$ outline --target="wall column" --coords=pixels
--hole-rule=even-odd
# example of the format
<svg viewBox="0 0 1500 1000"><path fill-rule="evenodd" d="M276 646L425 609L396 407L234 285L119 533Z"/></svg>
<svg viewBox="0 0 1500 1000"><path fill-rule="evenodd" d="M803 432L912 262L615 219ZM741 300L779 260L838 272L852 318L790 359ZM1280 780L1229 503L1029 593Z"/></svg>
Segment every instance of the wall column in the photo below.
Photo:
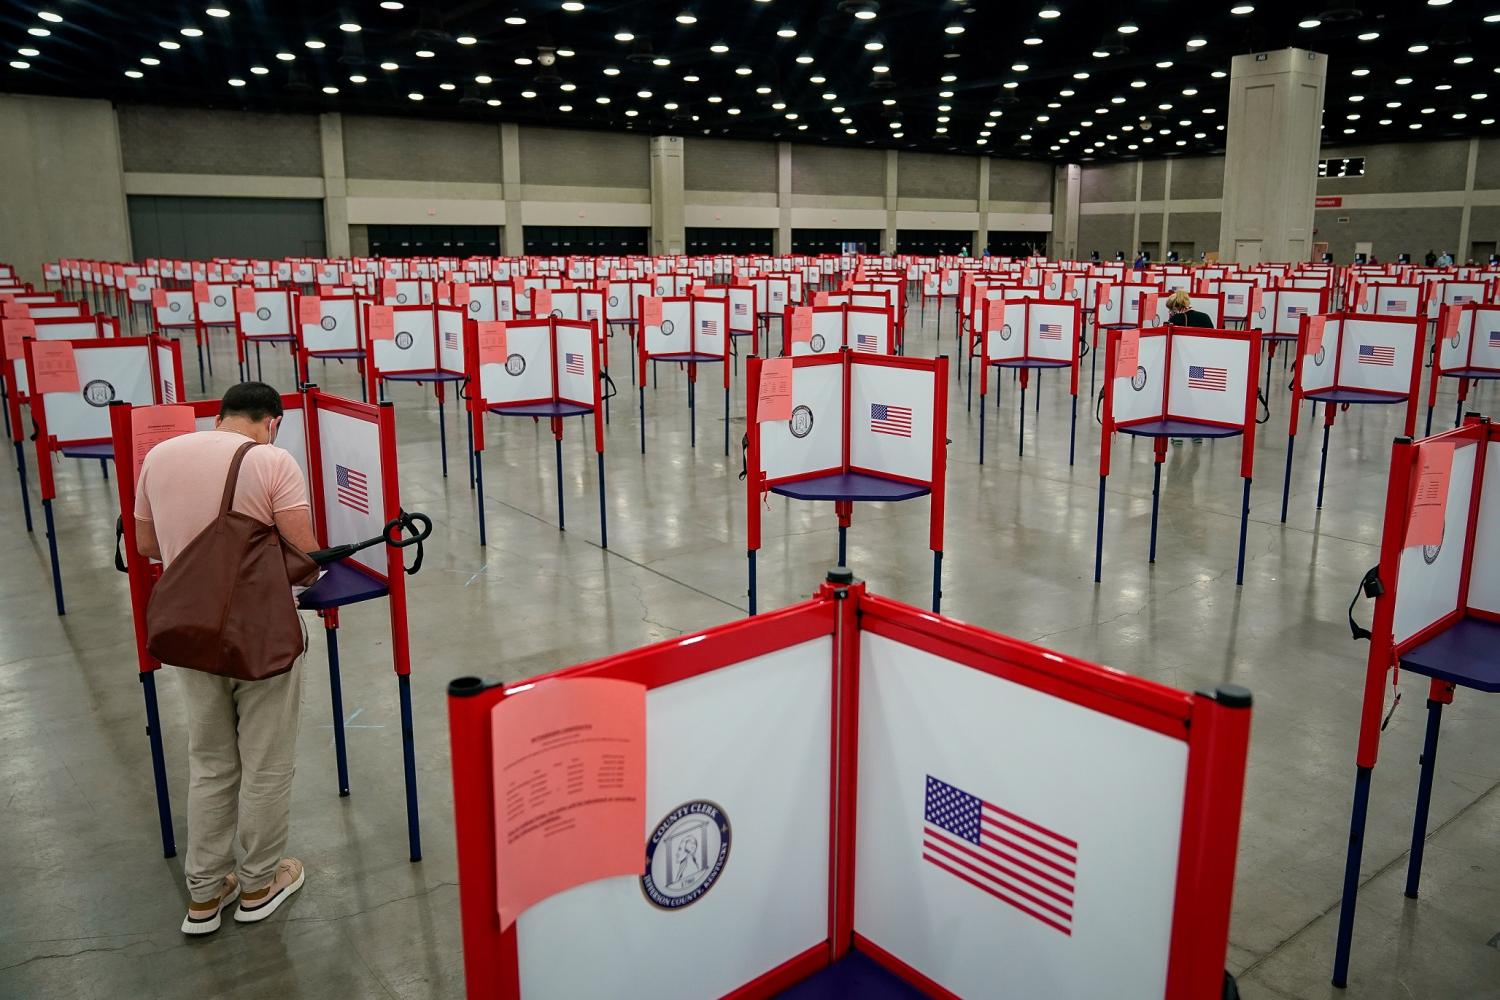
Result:
<svg viewBox="0 0 1500 1000"><path fill-rule="evenodd" d="M341 113L324 113L319 115L319 125L324 193L325 254L330 257L346 257L352 255L348 214L348 196Z"/></svg>
<svg viewBox="0 0 1500 1000"><path fill-rule="evenodd" d="M990 159L986 156L979 157L977 201L978 215L978 228L974 234L970 251L972 256L980 257L988 243L989 219Z"/></svg>
<svg viewBox="0 0 1500 1000"><path fill-rule="evenodd" d="M681 254L685 245L685 193L683 147L682 138L675 136L652 136L650 141L651 213L651 249L653 254Z"/></svg>
<svg viewBox="0 0 1500 1000"><path fill-rule="evenodd" d="M1131 247L1128 252L1130 258L1134 258L1138 254L1141 247L1140 219L1141 213L1141 197L1143 189L1143 173L1144 161L1138 159L1136 163L1135 182L1132 215L1132 228Z"/></svg>
<svg viewBox="0 0 1500 1000"><path fill-rule="evenodd" d="M1167 158L1164 164L1164 179L1163 202L1159 243L1159 256L1161 261L1165 261L1170 250L1169 241L1169 223L1171 207L1171 192L1173 159Z"/></svg>
<svg viewBox="0 0 1500 1000"><path fill-rule="evenodd" d="M1294 48L1235 56L1231 68L1223 203L1219 249L1222 261L1250 264L1266 261L1308 261L1311 251L1321 122L1327 67L1325 55Z"/></svg>
<svg viewBox="0 0 1500 1000"><path fill-rule="evenodd" d="M1458 245L1452 252L1456 263L1463 263L1470 255L1471 217L1479 148L1479 141L1476 137L1469 140L1465 187L1459 232ZM1482 266L1484 262L1475 261Z"/></svg>
<svg viewBox="0 0 1500 1000"><path fill-rule="evenodd" d="M885 193L886 222L882 240L882 250L894 255L897 250L898 225L897 220L898 196L898 154L896 150L886 150Z"/></svg>
<svg viewBox="0 0 1500 1000"><path fill-rule="evenodd" d="M778 142L776 147L777 151L777 186L776 199L778 211L778 225L772 250L777 254L790 254L792 250L792 213L791 200L792 148L790 142Z"/></svg>
<svg viewBox="0 0 1500 1000"><path fill-rule="evenodd" d="M524 254L524 237L519 149L519 126L513 123L502 123L499 127L499 138L501 145L502 196L504 201L503 254L507 256L520 256Z"/></svg>
<svg viewBox="0 0 1500 1000"><path fill-rule="evenodd" d="M1077 164L1061 164L1054 169L1054 177L1052 207L1053 220L1049 253L1055 259L1076 259L1078 255L1078 235L1081 177L1081 167Z"/></svg>

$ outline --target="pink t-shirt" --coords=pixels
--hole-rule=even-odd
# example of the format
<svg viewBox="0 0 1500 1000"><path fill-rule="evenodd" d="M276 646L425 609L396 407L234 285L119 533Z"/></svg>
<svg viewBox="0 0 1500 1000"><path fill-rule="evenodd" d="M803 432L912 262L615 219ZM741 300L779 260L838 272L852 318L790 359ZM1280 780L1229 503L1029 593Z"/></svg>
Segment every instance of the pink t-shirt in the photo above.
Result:
<svg viewBox="0 0 1500 1000"><path fill-rule="evenodd" d="M152 522L165 565L169 565L186 546L217 518L232 457L249 438L234 431L198 431L164 441L152 448L143 461L136 489L135 512L136 520ZM271 525L276 514L310 505L305 480L294 458L286 450L272 446L252 447L242 462L232 509Z"/></svg>

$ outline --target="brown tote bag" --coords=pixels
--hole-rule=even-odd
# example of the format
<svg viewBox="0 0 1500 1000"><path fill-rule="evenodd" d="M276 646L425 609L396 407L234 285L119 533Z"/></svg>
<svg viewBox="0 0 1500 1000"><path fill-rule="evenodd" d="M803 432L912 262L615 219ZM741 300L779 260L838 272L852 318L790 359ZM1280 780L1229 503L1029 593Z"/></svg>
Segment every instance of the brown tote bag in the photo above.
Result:
<svg viewBox="0 0 1500 1000"><path fill-rule="evenodd" d="M235 679L255 681L289 671L304 650L304 635L292 595L292 581L308 578L317 566L307 555L283 541L276 527L231 509L244 455L257 444L250 440L237 450L231 463L218 517L185 547L160 578L149 600L146 616L147 648L151 655L168 664Z"/></svg>

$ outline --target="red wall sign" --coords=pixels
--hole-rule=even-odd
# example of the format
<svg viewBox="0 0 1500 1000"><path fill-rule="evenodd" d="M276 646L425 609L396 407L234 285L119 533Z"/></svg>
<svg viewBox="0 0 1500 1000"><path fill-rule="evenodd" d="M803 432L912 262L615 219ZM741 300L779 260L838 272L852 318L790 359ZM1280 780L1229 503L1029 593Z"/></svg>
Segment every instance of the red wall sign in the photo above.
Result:
<svg viewBox="0 0 1500 1000"><path fill-rule="evenodd" d="M1315 208L1337 208L1342 207L1342 196L1315 196Z"/></svg>

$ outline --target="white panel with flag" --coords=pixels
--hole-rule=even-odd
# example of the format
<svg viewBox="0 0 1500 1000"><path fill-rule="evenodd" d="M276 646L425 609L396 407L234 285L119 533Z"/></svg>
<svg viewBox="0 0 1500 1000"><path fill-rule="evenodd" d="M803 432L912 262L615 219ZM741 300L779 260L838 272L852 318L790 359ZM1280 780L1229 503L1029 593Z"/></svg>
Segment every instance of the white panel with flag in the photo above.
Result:
<svg viewBox="0 0 1500 1000"><path fill-rule="evenodd" d="M475 283L466 286L468 299L464 306L466 318L476 321L493 321L497 319L496 287L492 285ZM455 295L459 294L455 287Z"/></svg>
<svg viewBox="0 0 1500 1000"><path fill-rule="evenodd" d="M112 344L104 347L80 347L74 351L79 387L78 391L40 394L32 397L34 406L39 398L44 409L48 435L62 442L88 440L109 440L112 434L109 413L110 403L119 401L142 406L157 403L153 379L151 352L145 344Z"/></svg>
<svg viewBox="0 0 1500 1000"><path fill-rule="evenodd" d="M424 294L424 287L427 283L419 279L394 279L394 296L387 300L386 304L407 305L428 304L428 295Z"/></svg>
<svg viewBox="0 0 1500 1000"><path fill-rule="evenodd" d="M479 390L480 398L491 405L546 399L551 399L553 394L551 359L551 340L548 322L544 320L519 320L505 324L507 357L503 363L485 363L478 366Z"/></svg>
<svg viewBox="0 0 1500 1000"><path fill-rule="evenodd" d="M1500 442L1489 442L1482 445L1487 448L1484 464L1484 476L1481 488L1480 502L1472 548L1473 554L1469 579L1468 600L1469 608L1500 615Z"/></svg>
<svg viewBox="0 0 1500 1000"><path fill-rule="evenodd" d="M985 313L979 320L980 327L985 331L985 361L1009 361L1024 358L1026 351L1026 342L1024 332L1026 328L1027 302L1023 299L1005 298L1002 322L997 326L990 321L988 300L985 306Z"/></svg>
<svg viewBox="0 0 1500 1000"><path fill-rule="evenodd" d="M754 288L730 285L727 290L730 309L730 328L732 333L754 333L756 322Z"/></svg>
<svg viewBox="0 0 1500 1000"><path fill-rule="evenodd" d="M605 315L608 320L615 321L631 319L634 315L634 295L629 281L609 281L606 286L605 299Z"/></svg>
<svg viewBox="0 0 1500 1000"><path fill-rule="evenodd" d="M177 372L177 352L174 344L166 343L155 346L156 355L155 359L159 401L163 404L173 404L185 401L186 397L183 387L179 383Z"/></svg>
<svg viewBox="0 0 1500 1000"><path fill-rule="evenodd" d="M600 291L585 289L581 289L576 292L580 319L594 323L602 328L604 317L604 294Z"/></svg>
<svg viewBox="0 0 1500 1000"><path fill-rule="evenodd" d="M1096 285L1095 290L1095 298L1097 323L1101 326L1117 325L1121 323L1124 295L1122 287L1117 284L1111 284L1101 303L1098 299Z"/></svg>
<svg viewBox="0 0 1500 1000"><path fill-rule="evenodd" d="M1402 642L1457 609L1468 535L1470 504L1479 444L1460 441L1454 449L1444 518L1443 537L1439 545L1403 547L1399 561L1392 629L1395 643ZM1405 532L1407 525L1403 521L1396 529Z"/></svg>
<svg viewBox="0 0 1500 1000"><path fill-rule="evenodd" d="M762 421L756 426L760 437L760 464L766 479L773 480L812 472L843 469L844 425L843 370L840 364L820 364L792 368L792 416L788 421Z"/></svg>
<svg viewBox="0 0 1500 1000"><path fill-rule="evenodd" d="M1004 1000L1091 1000L1102 997L1159 998L1165 994L1187 768L1186 743L867 631L861 634L854 931L956 995Z"/></svg>
<svg viewBox="0 0 1500 1000"><path fill-rule="evenodd" d="M1420 286L1412 285L1379 284L1374 287L1375 295L1373 312L1378 315L1393 315L1411 317L1417 316L1422 291Z"/></svg>
<svg viewBox="0 0 1500 1000"><path fill-rule="evenodd" d="M198 319L202 324L210 326L232 326L235 321L233 298L234 285L230 284L208 283L208 300L196 303Z"/></svg>
<svg viewBox="0 0 1500 1000"><path fill-rule="evenodd" d="M692 301L693 323L693 336L691 349L693 353L721 356L728 352L728 303L726 299L696 298Z"/></svg>
<svg viewBox="0 0 1500 1000"><path fill-rule="evenodd" d="M843 309L812 308L812 315L810 338L806 341L790 341L790 355L795 356L836 353L842 348L845 334L845 318Z"/></svg>
<svg viewBox="0 0 1500 1000"><path fill-rule="evenodd" d="M254 290L255 306L253 311L238 313L241 332L248 337L290 336L292 331L290 309L290 296L283 291L272 291Z"/></svg>
<svg viewBox="0 0 1500 1000"><path fill-rule="evenodd" d="M429 308L404 309L393 309L393 338L386 340L373 340L370 345L377 370L397 372L408 371L433 371L437 365L435 322L433 310Z"/></svg>
<svg viewBox="0 0 1500 1000"><path fill-rule="evenodd" d="M1485 302L1486 285L1482 281L1445 281L1440 283L1441 295L1433 297L1429 312L1431 318L1437 318L1439 305L1462 305Z"/></svg>
<svg viewBox="0 0 1500 1000"><path fill-rule="evenodd" d="M1245 420L1245 402L1248 382L1254 365L1248 340L1209 337L1174 331L1171 336L1170 365L1167 416L1211 421L1222 424L1244 425Z"/></svg>
<svg viewBox="0 0 1500 1000"><path fill-rule="evenodd" d="M584 321L558 322L556 329L556 362L558 394L561 399L584 405L592 406L594 402L594 384L597 379L597 360L594 356L593 328Z"/></svg>
<svg viewBox="0 0 1500 1000"><path fill-rule="evenodd" d="M1162 417L1165 411L1164 402L1167 334L1148 335L1142 332L1138 342L1138 362L1135 372L1118 372L1111 388L1111 413L1113 421L1117 424L1144 419Z"/></svg>
<svg viewBox="0 0 1500 1000"><path fill-rule="evenodd" d="M1340 346L1339 386L1344 388L1372 390L1405 394L1410 392L1413 360L1419 339L1416 323L1371 320L1352 317L1345 320Z"/></svg>
<svg viewBox="0 0 1500 1000"><path fill-rule="evenodd" d="M646 694L646 829L641 832L643 848L657 823L683 805L705 800L720 810L732 833L720 880L692 906L670 911L653 906L643 895L640 876L614 877L586 883L548 898L521 913L516 922L519 995L530 1000L573 1000L585 997L649 997L653 1000L694 1000L725 995L827 940L828 933L830 745L832 639L819 638L682 681L649 689ZM669 844L672 850L706 850L713 841L705 836L700 844Z"/></svg>
<svg viewBox="0 0 1500 1000"><path fill-rule="evenodd" d="M1079 308L1076 302L1055 302L1031 301L1027 313L1027 355L1032 358L1071 362L1075 348L1074 339Z"/></svg>
<svg viewBox="0 0 1500 1000"><path fill-rule="evenodd" d="M1483 369L1500 369L1500 309L1490 308L1463 310L1466 316L1471 318L1471 335L1473 339L1473 350L1468 354L1470 366Z"/></svg>
<svg viewBox="0 0 1500 1000"><path fill-rule="evenodd" d="M933 426L937 380L931 370L856 362L851 365L849 408L849 463L851 467L930 483L932 478Z"/></svg>
<svg viewBox="0 0 1500 1000"><path fill-rule="evenodd" d="M1248 318L1251 294L1254 283L1249 281L1224 279L1218 282L1218 291L1223 297L1223 320L1228 321L1243 321Z"/></svg>
<svg viewBox="0 0 1500 1000"><path fill-rule="evenodd" d="M643 326L642 335L646 352L651 355L688 353L691 349L691 304L689 299L661 299L661 323L657 325Z"/></svg>
<svg viewBox="0 0 1500 1000"><path fill-rule="evenodd" d="M463 311L460 307L438 306L436 310L438 333L438 351L439 367L450 372L461 373L467 370L465 359L465 344Z"/></svg>
<svg viewBox="0 0 1500 1000"><path fill-rule="evenodd" d="M320 320L316 324L301 323L302 342L305 349L312 352L354 350L360 349L358 322L359 301L352 298L320 298L319 303Z"/></svg>
<svg viewBox="0 0 1500 1000"><path fill-rule="evenodd" d="M856 353L877 354L892 354L891 336L892 332L891 312L884 308L874 309L849 308L845 313L845 325L847 344Z"/></svg>
<svg viewBox="0 0 1500 1000"><path fill-rule="evenodd" d="M1449 307L1448 319L1453 320L1452 313L1457 313L1456 321L1451 336L1442 337L1443 327L1439 325L1436 345L1438 353L1437 362L1440 369L1447 370L1467 367L1469 359L1469 345L1474 336L1476 323L1482 323L1478 310L1456 307Z"/></svg>
<svg viewBox="0 0 1500 1000"><path fill-rule="evenodd" d="M326 547L361 541L380 534L386 524L378 423L320 408L317 413L323 510L327 536L322 540ZM352 558L385 578L387 556L385 546L375 546L356 553Z"/></svg>
<svg viewBox="0 0 1500 1000"><path fill-rule="evenodd" d="M1313 393L1333 388L1336 380L1338 359L1340 354L1340 345L1344 332L1344 321L1336 315L1328 315L1326 319L1322 344L1317 352L1302 354L1300 384L1303 393ZM1305 347L1307 343L1303 342L1298 346Z"/></svg>
<svg viewBox="0 0 1500 1000"><path fill-rule="evenodd" d="M1275 294L1275 310L1273 326L1270 332L1282 334L1298 334L1302 316L1316 314L1321 307L1322 294L1320 290L1281 288Z"/></svg>

